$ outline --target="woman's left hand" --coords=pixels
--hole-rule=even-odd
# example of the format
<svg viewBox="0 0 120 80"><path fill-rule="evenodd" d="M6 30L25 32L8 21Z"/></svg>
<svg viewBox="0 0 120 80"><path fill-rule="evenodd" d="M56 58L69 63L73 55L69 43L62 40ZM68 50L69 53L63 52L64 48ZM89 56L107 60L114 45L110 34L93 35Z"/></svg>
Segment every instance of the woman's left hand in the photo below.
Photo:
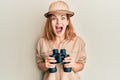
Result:
<svg viewBox="0 0 120 80"><path fill-rule="evenodd" d="M66 64L64 64L65 69L66 68L70 68L71 67L72 68L75 64L75 62L72 57L68 57L64 58L63 62L70 62Z"/></svg>

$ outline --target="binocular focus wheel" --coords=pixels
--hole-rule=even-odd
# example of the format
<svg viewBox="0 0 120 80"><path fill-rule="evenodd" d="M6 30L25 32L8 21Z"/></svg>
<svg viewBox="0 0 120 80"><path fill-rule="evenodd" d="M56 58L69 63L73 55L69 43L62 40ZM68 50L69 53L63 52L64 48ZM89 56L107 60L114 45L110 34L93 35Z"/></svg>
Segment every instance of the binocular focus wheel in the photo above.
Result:
<svg viewBox="0 0 120 80"><path fill-rule="evenodd" d="M71 72L72 68L64 68L64 72Z"/></svg>
<svg viewBox="0 0 120 80"><path fill-rule="evenodd" d="M53 73L57 72L56 66L55 68L50 68L47 70L51 73Z"/></svg>

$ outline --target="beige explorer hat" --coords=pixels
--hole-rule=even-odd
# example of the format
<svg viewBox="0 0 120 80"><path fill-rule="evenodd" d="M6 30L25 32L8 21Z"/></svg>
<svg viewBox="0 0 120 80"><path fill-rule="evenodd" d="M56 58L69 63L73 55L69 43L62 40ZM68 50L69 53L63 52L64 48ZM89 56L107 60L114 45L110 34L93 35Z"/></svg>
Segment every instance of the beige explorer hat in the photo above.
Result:
<svg viewBox="0 0 120 80"><path fill-rule="evenodd" d="M55 13L65 13L69 15L70 15L70 17L74 15L74 12L70 11L69 12L69 7L65 2L61 1L57 1L52 3L51 4L49 7L49 11L43 15L47 18L52 14Z"/></svg>

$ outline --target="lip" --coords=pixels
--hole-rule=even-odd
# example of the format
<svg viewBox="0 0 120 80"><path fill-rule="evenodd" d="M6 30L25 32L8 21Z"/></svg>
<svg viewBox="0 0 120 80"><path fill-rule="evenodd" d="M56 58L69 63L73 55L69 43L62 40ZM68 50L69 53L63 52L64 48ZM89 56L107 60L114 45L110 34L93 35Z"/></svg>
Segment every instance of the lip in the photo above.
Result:
<svg viewBox="0 0 120 80"><path fill-rule="evenodd" d="M63 29L63 27L61 26L56 26L56 31L57 33L61 33Z"/></svg>

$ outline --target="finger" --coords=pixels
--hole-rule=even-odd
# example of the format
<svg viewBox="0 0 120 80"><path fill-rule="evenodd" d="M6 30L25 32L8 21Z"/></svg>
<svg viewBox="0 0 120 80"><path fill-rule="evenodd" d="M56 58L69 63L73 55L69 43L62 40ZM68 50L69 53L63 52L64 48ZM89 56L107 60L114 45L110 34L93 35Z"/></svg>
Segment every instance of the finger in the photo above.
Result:
<svg viewBox="0 0 120 80"><path fill-rule="evenodd" d="M73 60L66 59L64 60L62 61L64 62L73 62Z"/></svg>
<svg viewBox="0 0 120 80"><path fill-rule="evenodd" d="M69 64L64 64L64 65L65 68L69 68L73 66Z"/></svg>
<svg viewBox="0 0 120 80"><path fill-rule="evenodd" d="M56 60L54 58L53 60L49 59L51 60L47 59L44 61L49 63L52 62L56 62Z"/></svg>
<svg viewBox="0 0 120 80"><path fill-rule="evenodd" d="M64 60L71 60L73 58L71 57L68 57L64 58Z"/></svg>
<svg viewBox="0 0 120 80"><path fill-rule="evenodd" d="M45 59L45 62L48 62L48 59Z"/></svg>
<svg viewBox="0 0 120 80"><path fill-rule="evenodd" d="M71 57L68 57L64 58L63 62L74 62L74 59Z"/></svg>
<svg viewBox="0 0 120 80"><path fill-rule="evenodd" d="M52 57L47 57L47 59L51 59L54 60L56 58Z"/></svg>
<svg viewBox="0 0 120 80"><path fill-rule="evenodd" d="M56 60L48 60L48 62L56 62Z"/></svg>
<svg viewBox="0 0 120 80"><path fill-rule="evenodd" d="M55 66L55 64L46 63L46 67L49 68L54 68Z"/></svg>
<svg viewBox="0 0 120 80"><path fill-rule="evenodd" d="M46 57L45 62L56 62L55 58L50 57Z"/></svg>
<svg viewBox="0 0 120 80"><path fill-rule="evenodd" d="M49 68L55 68L55 65L50 65Z"/></svg>

